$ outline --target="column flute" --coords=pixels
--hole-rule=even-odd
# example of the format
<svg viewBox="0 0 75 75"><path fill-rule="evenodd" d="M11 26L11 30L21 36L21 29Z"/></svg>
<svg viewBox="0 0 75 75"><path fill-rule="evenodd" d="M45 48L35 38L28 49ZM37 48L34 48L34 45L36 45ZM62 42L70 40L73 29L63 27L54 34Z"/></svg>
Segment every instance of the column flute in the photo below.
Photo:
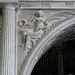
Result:
<svg viewBox="0 0 75 75"><path fill-rule="evenodd" d="M15 37L16 33L16 26L15 13L15 6L11 5L8 5L4 6L4 7L2 11L3 13L3 18L2 22L3 20L2 29L1 39L1 43L2 57L2 73L0 74L5 75L16 75L16 71L15 73L16 69L16 56L15 58L16 54L16 35Z"/></svg>

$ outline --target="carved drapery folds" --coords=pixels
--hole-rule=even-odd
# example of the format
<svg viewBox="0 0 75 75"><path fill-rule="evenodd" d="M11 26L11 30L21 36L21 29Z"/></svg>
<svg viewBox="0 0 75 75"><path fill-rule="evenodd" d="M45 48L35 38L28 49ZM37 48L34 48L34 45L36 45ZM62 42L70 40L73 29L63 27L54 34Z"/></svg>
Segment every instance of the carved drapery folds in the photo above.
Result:
<svg viewBox="0 0 75 75"><path fill-rule="evenodd" d="M29 24L26 20L22 19L19 21L19 27L21 27L21 31L19 32L22 37L22 42L21 47L23 47L25 51L26 50L30 50L34 47L38 40L39 39L40 39L43 34L44 36L46 32L54 27L60 23L67 19L73 15L72 13L64 12L56 14L51 16L46 19L45 19L44 15L45 16L44 12L41 10L39 10L35 13L33 14L35 14L33 19L32 19L30 23Z"/></svg>

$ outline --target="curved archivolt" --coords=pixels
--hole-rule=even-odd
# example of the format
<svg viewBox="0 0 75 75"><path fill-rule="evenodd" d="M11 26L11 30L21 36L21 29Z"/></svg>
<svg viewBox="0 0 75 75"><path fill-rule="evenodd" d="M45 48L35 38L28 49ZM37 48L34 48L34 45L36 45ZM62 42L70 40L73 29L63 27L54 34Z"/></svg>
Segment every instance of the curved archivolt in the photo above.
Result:
<svg viewBox="0 0 75 75"><path fill-rule="evenodd" d="M68 18L63 21L62 21L52 28L53 29L48 30L46 34L40 38L36 45L35 46L30 52L28 55L26 62L24 59L22 66L21 75L30 75L36 63L39 59L43 53L43 52L48 46L51 47L53 43L57 40L56 37L56 36L60 36L58 35L63 34L62 31L63 31L69 27L74 26L75 22L75 16L74 15ZM49 20L48 18L47 22Z"/></svg>

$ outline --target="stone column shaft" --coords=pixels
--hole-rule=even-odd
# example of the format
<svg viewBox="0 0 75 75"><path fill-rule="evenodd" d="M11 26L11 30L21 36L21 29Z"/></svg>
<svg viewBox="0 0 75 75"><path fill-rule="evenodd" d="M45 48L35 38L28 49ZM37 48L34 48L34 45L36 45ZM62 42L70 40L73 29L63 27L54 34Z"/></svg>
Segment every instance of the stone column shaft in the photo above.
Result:
<svg viewBox="0 0 75 75"><path fill-rule="evenodd" d="M3 18L2 31L2 36L1 34L2 39L1 43L2 57L2 75L16 75L16 71L15 73L16 69L16 64L15 60L16 60L15 56L17 55L15 55L16 49L16 35L15 37L16 33L15 28L16 28L15 21L16 23L15 18L15 7L10 5L9 6L5 6L3 9Z"/></svg>

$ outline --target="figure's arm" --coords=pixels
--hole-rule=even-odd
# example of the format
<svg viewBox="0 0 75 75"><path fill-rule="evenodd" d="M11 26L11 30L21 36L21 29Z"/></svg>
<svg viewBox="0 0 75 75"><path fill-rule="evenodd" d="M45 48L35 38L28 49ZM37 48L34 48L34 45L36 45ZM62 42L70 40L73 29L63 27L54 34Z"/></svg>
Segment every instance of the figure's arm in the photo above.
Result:
<svg viewBox="0 0 75 75"><path fill-rule="evenodd" d="M35 23L36 21L36 19L34 17L31 21L31 23Z"/></svg>
<svg viewBox="0 0 75 75"><path fill-rule="evenodd" d="M26 20L23 19L19 21L19 26L21 27L25 26L29 26L29 25Z"/></svg>

